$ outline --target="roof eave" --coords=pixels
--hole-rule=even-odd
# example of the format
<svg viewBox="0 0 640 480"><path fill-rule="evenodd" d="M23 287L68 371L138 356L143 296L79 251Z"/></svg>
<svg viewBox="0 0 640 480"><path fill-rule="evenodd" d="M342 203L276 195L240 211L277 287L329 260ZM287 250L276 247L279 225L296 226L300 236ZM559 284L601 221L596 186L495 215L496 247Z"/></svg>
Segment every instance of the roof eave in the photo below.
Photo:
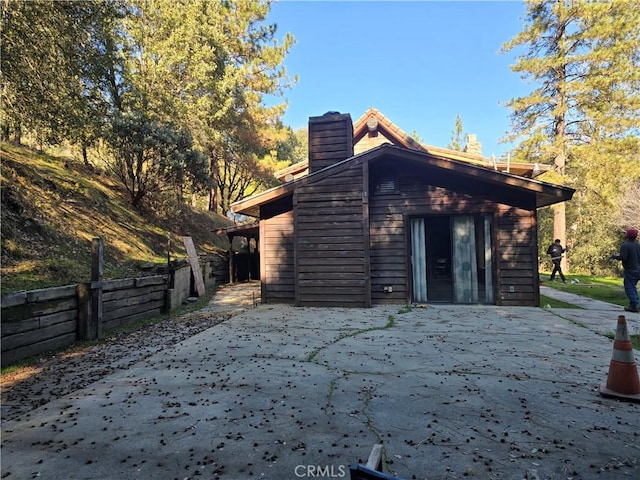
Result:
<svg viewBox="0 0 640 480"><path fill-rule="evenodd" d="M331 174L331 171L357 159L373 160L386 155L397 156L423 162L430 159L433 165L444 170L449 170L468 177L481 177L487 182L530 191L536 198L536 208L547 206L566 201L571 199L575 190L570 188L544 182L536 179L528 178L498 170L489 169L484 166L471 164L462 160L454 160L445 155L403 148L387 144L383 144L375 148L327 167L314 173L294 180L261 193L234 203L230 206L233 212L247 215L259 218L259 206L292 193L298 185Z"/></svg>
<svg viewBox="0 0 640 480"><path fill-rule="evenodd" d="M282 197L293 192L295 188L295 181L277 186L264 192L251 196L233 203L230 206L233 213L246 215L258 218L260 217L260 206L264 204Z"/></svg>

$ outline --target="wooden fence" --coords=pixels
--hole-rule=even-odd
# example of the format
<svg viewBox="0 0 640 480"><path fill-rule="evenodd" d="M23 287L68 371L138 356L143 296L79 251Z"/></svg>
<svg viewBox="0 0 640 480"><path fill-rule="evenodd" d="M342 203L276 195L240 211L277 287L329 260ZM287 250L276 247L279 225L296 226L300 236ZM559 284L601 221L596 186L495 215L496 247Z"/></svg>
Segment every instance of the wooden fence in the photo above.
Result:
<svg viewBox="0 0 640 480"><path fill-rule="evenodd" d="M185 262L178 262L167 274L107 281L93 278L91 282L3 295L1 299L1 356L2 366L10 365L24 359L71 345L77 340L97 339L110 330L175 309L194 293L193 276L190 266ZM212 290L217 283L223 283L228 270L223 256L201 259L203 278L206 290Z"/></svg>

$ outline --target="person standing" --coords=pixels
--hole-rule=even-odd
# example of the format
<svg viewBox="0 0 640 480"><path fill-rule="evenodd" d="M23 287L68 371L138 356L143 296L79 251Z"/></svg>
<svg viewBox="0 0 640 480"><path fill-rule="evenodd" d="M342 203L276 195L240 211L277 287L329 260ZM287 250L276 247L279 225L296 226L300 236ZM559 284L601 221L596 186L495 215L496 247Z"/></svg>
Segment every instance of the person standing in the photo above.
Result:
<svg viewBox="0 0 640 480"><path fill-rule="evenodd" d="M551 257L552 262L554 266L553 270L550 277L550 281L554 281L556 273L558 273L563 283L566 283L566 280L561 268L561 264L562 256L566 249L562 247L560 239L557 239L548 247L547 252Z"/></svg>
<svg viewBox="0 0 640 480"><path fill-rule="evenodd" d="M637 284L640 279L640 245L637 240L639 230L629 229L625 233L625 241L621 244L619 254L610 255L610 260L618 260L622 261L623 271L623 282L625 293L628 298L630 303L628 307L625 307L625 311L634 312L640 312Z"/></svg>

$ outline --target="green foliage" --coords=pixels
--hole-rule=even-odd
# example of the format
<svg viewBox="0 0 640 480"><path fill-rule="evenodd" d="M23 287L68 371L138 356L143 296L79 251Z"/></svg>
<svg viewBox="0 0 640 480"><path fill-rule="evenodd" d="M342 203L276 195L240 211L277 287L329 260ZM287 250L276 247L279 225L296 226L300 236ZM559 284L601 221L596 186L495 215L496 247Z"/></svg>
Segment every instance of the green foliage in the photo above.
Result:
<svg viewBox="0 0 640 480"><path fill-rule="evenodd" d="M464 134L463 123L460 115L456 115L454 128L451 133L451 142L446 147L450 149L459 151L463 151L464 146L463 144L464 138Z"/></svg>
<svg viewBox="0 0 640 480"><path fill-rule="evenodd" d="M424 139L420 136L416 130L413 130L409 135L412 139L419 143L424 143Z"/></svg>
<svg viewBox="0 0 640 480"><path fill-rule="evenodd" d="M160 190L164 185L175 186L180 192L188 178L195 189L206 187L208 180L206 159L198 151L194 151L190 134L184 130L178 131L170 124L162 125L136 112L128 114L118 114L113 118L112 127L107 139L113 150L113 159L107 165L120 181L127 191L130 203L135 207L148 193Z"/></svg>
<svg viewBox="0 0 640 480"><path fill-rule="evenodd" d="M308 130L304 127L296 130L286 127L284 133L284 137L276 144L275 157L286 164L279 166L281 168L297 163L305 161L308 159Z"/></svg>
<svg viewBox="0 0 640 480"><path fill-rule="evenodd" d="M567 218L571 233L572 243L571 261L578 271L595 275L613 274L615 266L606 260L610 254L617 251L622 240L622 228L634 225L624 223L620 200L631 179L640 177L640 161L628 154L626 150L618 151L619 142L602 141L594 145L575 147L574 161L571 170L570 182L575 185L577 191L572 202L567 205ZM638 212L638 198L636 197L635 204Z"/></svg>
<svg viewBox="0 0 640 480"><path fill-rule="evenodd" d="M640 334L635 334L637 335L630 334L632 335L629 335L630 342L633 348L637 350L640 350ZM606 336L612 340L615 340L615 333L611 333L604 336Z"/></svg>
<svg viewBox="0 0 640 480"><path fill-rule="evenodd" d="M22 130L32 130L40 141L58 142L65 138L87 142L95 135L106 112L106 100L101 93L102 72L111 52L105 47L110 41L111 33L109 23L118 16L119 1L101 2L35 0L15 2L2 2L2 125L6 133L13 133L15 140L19 144Z"/></svg>
<svg viewBox="0 0 640 480"><path fill-rule="evenodd" d="M273 166L269 155L284 134L279 119L284 110L284 104L266 106L264 95L278 96L291 85L281 64L294 39L287 34L280 45L275 39L276 25L264 25L270 2L255 0L236 2L212 2L208 0L131 0L130 13L123 24L126 32L124 51L128 52L124 66L127 84L121 97L131 110L144 111L152 119L161 123L169 122L184 125L192 134L195 146L207 156L213 188L211 208L225 212L233 201L270 185Z"/></svg>
<svg viewBox="0 0 640 480"><path fill-rule="evenodd" d="M294 38L287 33L280 42L275 39L276 26L264 23L270 8L269 0L249 0L238 2L218 2L207 0L109 0L102 2L34 0L27 2L2 2L2 125L6 138L10 133L19 141L24 132L36 135L39 143L69 141L79 146L87 166L92 155L86 150L106 139L114 151L116 167L135 205L153 188L174 188L180 197L216 185L225 207L237 198L267 186L272 179L271 170L277 167L268 156L286 134L280 120L285 103L266 105L265 95L271 102L293 84L282 65ZM145 145L143 157L156 156L155 160L132 158L140 152L140 145ZM133 129L128 134L124 130L127 125ZM205 166L209 179L203 179Z"/></svg>
<svg viewBox="0 0 640 480"><path fill-rule="evenodd" d="M624 202L631 183L640 175L640 30L640 11L636 2L623 0L618 2L573 2L549 0L527 2L528 12L524 29L502 48L506 51L519 47L525 48L512 69L533 85L533 91L528 95L513 99L507 104L512 110L513 133L506 139L519 142L515 155L516 160L554 164L554 172L545 175L545 180L568 185L576 189L573 200L567 206L565 215L556 216L557 224L549 223L547 213L541 212L539 239L549 239L555 236L564 239L571 250L568 256L573 270L594 273L611 273L611 266L604 261L618 242L622 214L626 219L633 218Z"/></svg>
<svg viewBox="0 0 640 480"><path fill-rule="evenodd" d="M413 309L411 305L406 305L402 307L398 312L400 314L408 313L412 311Z"/></svg>
<svg viewBox="0 0 640 480"><path fill-rule="evenodd" d="M544 307L559 308L581 308L577 306L569 303L568 303L549 297L542 295L540 295L540 304L544 309Z"/></svg>

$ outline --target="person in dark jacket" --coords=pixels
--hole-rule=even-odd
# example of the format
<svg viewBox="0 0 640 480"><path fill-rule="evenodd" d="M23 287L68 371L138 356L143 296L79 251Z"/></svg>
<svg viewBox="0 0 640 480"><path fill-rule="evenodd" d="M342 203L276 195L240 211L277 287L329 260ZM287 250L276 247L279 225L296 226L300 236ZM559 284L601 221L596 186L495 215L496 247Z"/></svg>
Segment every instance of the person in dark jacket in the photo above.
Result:
<svg viewBox="0 0 640 480"><path fill-rule="evenodd" d="M554 266L553 270L550 277L550 281L554 281L556 273L558 273L563 283L566 283L566 280L561 268L561 264L562 256L566 249L562 247L560 239L556 239L553 244L548 247L547 252L551 257L552 262Z"/></svg>
<svg viewBox="0 0 640 480"><path fill-rule="evenodd" d="M624 271L623 276L623 283L625 291L630 303L628 307L625 307L625 310L631 312L640 312L637 284L640 279L640 245L637 240L638 234L638 230L632 229L628 229L625 233L625 241L621 244L619 254L611 255L610 260L621 260Z"/></svg>

